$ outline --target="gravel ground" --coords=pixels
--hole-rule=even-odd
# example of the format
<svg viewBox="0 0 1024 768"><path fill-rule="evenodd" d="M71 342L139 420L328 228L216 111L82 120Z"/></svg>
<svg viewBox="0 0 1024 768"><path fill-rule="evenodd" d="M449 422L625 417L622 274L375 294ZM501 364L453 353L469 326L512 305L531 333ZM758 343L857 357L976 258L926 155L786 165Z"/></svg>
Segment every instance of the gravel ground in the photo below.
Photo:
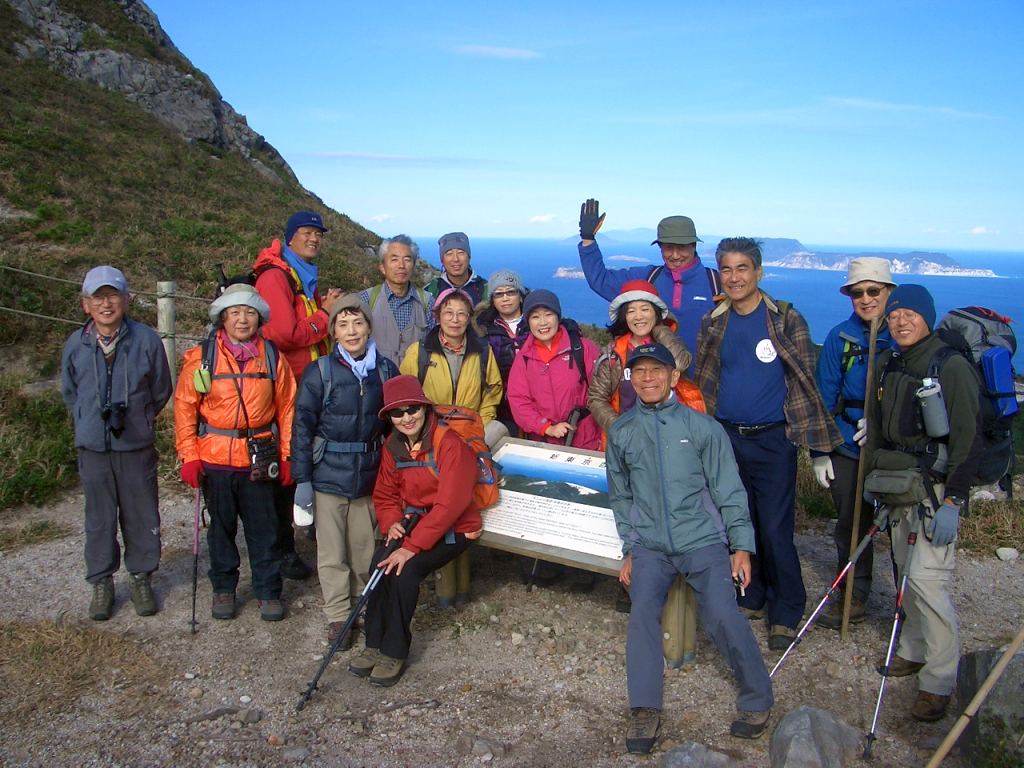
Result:
<svg viewBox="0 0 1024 768"><path fill-rule="evenodd" d="M153 580L162 611L154 617L138 618L130 606L124 571L116 575L117 611L108 623L94 626L84 615L91 591L82 578L82 499L79 493L49 507L10 510L0 515L3 526L47 519L71 525L71 536L14 552L0 560L0 622L52 621L63 611L65 624L133 638L157 670L141 681L104 668L100 682L23 711L1 705L4 766L272 766L286 764L317 766L613 766L654 763L660 753L689 740L726 753L745 766L767 766L769 738L748 742L728 736L736 689L727 666L699 631L696 661L667 672L662 736L651 758L625 754L623 738L628 716L624 661L626 616L613 610L618 585L604 576L590 595L572 594L564 583L526 594L512 556L482 548L473 550L474 603L460 612L435 608L431 590L423 588L410 666L398 686L381 690L346 673L348 653L338 653L306 708L297 714L294 707L326 652L326 628L317 581L284 582L289 617L280 624L261 623L244 564L239 591L240 617L227 623L210 620L204 540L201 550L197 634L190 634L192 508L190 500L166 495L162 503L164 560ZM814 628L776 676L772 728L786 712L804 704L835 712L858 730L869 729L879 682L873 666L887 643L895 594L884 534L876 544L876 583L868 621L853 628L845 645L837 633ZM953 583L965 651L1006 643L1017 631L1024 604L1021 563L962 554ZM893 679L887 686L874 763L883 766L922 766L955 720L955 712L938 724L918 724L908 717L917 690L913 679ZM827 588L834 566L833 546L826 529L805 530L797 538L811 610ZM780 654L766 650L767 626L754 627L770 669ZM314 543L298 536L299 552L311 563L315 558ZM944 765L959 767L955 753Z"/></svg>

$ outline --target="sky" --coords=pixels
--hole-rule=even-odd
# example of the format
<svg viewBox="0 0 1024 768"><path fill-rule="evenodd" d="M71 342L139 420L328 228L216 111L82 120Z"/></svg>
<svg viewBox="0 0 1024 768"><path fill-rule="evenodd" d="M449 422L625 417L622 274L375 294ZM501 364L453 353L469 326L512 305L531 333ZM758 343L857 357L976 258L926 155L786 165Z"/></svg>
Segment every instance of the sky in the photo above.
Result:
<svg viewBox="0 0 1024 768"><path fill-rule="evenodd" d="M147 0L177 47L211 78L226 100L285 157L305 186L334 208L383 236L463 230L472 237L565 237L577 233L580 203L593 196L607 213L606 230L654 227L663 216L682 214L694 218L699 234L797 238L803 242L931 249L1024 250L1024 2L976 0L715 2L307 2L276 0Z"/></svg>

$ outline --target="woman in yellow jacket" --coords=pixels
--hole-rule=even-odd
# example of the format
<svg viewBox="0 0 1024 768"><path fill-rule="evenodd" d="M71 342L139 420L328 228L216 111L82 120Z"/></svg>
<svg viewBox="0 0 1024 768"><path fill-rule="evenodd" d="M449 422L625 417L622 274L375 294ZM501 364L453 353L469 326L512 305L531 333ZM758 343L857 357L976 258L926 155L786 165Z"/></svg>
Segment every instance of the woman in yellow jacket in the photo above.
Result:
<svg viewBox="0 0 1024 768"><path fill-rule="evenodd" d="M269 320L270 308L250 285L230 286L209 309L214 328L207 342L186 352L175 395L175 428L182 480L195 489L201 485L211 517L207 536L210 559L209 575L213 590L212 617L227 620L235 617L235 597L240 559L235 540L238 518L242 520L252 575L253 588L263 620L278 621L284 618L281 569L283 554L278 543L278 522L274 504L274 485L291 483L289 457L296 385L288 363L272 343L264 339L258 329Z"/></svg>
<svg viewBox="0 0 1024 768"><path fill-rule="evenodd" d="M486 440L490 446L509 432L496 418L504 390L500 370L490 346L486 340L469 331L473 308L471 297L465 291L455 288L441 292L434 303L433 312L438 325L431 330L423 342L414 343L408 350L400 366L401 373L417 376L422 384L425 395L435 404L453 404L465 407L478 413L484 424Z"/></svg>

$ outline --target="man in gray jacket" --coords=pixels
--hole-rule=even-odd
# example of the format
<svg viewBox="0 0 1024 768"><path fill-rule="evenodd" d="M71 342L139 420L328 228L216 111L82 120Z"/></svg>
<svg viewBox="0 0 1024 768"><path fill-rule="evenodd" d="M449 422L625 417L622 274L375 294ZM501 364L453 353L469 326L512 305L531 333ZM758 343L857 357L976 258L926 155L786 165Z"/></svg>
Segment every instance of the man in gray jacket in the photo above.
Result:
<svg viewBox="0 0 1024 768"><path fill-rule="evenodd" d="M73 416L79 469L85 495L86 579L94 588L88 615L95 621L105 621L112 615L114 600L113 574L120 568L121 554L117 538L119 522L132 602L138 615L149 616L158 612L149 577L159 566L161 544L157 480L158 455L155 446L155 419L172 394L170 370L160 338L152 329L124 317L129 298L127 280L115 267L101 266L88 271L82 286L82 307L90 319L83 328L72 334L62 351L62 396Z"/></svg>
<svg viewBox="0 0 1024 768"><path fill-rule="evenodd" d="M701 623L734 672L740 691L737 701L738 716L729 729L733 737L756 738L762 734L774 702L771 682L752 629L736 604L734 578L749 585L754 538L745 493L727 434L716 421L681 404L672 391L680 376L671 353L662 344L652 343L636 347L627 361L638 402L609 429L606 455L609 497L625 556L619 580L630 589L632 600L626 648L627 681L632 717L625 744L630 752L649 753L657 737L663 694L662 636L660 618L670 586L681 573L697 595Z"/></svg>

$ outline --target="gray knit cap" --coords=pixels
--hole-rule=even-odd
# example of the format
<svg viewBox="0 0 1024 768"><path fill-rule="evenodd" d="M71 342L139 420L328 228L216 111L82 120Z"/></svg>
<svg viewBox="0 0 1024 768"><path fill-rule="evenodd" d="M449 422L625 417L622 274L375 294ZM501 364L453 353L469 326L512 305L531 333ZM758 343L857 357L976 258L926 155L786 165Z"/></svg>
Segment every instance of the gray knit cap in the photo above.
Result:
<svg viewBox="0 0 1024 768"><path fill-rule="evenodd" d="M263 324L268 323L270 318L270 308L266 301L261 297L254 287L246 284L236 284L227 287L223 294L213 301L210 307L209 314L212 321L216 322L224 310L234 306L248 306L254 308L259 314Z"/></svg>
<svg viewBox="0 0 1024 768"><path fill-rule="evenodd" d="M333 337L333 331L337 315L344 309L357 309L362 312L371 332L373 324L370 308L366 302L361 299L358 293L349 293L336 301L332 307L329 315L328 334Z"/></svg>
<svg viewBox="0 0 1024 768"><path fill-rule="evenodd" d="M507 269L501 269L493 273L488 282L488 294L492 295L501 288L512 287L521 294L525 294L524 286L521 277L517 272Z"/></svg>

